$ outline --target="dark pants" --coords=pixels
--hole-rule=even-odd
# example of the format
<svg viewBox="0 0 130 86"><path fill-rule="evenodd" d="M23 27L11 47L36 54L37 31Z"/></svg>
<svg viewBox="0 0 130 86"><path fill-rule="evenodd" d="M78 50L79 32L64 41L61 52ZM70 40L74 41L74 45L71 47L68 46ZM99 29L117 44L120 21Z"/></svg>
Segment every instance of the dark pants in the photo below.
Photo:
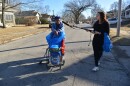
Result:
<svg viewBox="0 0 130 86"><path fill-rule="evenodd" d="M98 66L98 63L103 53L103 49L101 47L93 46L94 54L95 66Z"/></svg>
<svg viewBox="0 0 130 86"><path fill-rule="evenodd" d="M98 66L98 63L101 57L102 57L103 51L103 37L99 36L95 36L93 40L93 48L94 54L95 66Z"/></svg>

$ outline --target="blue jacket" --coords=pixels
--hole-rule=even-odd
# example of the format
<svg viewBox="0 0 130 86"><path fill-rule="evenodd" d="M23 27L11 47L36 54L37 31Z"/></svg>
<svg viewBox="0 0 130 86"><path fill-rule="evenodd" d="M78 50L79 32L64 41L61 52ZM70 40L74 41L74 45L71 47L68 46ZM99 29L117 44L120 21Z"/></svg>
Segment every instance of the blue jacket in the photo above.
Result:
<svg viewBox="0 0 130 86"><path fill-rule="evenodd" d="M52 32L56 31L60 32L64 32L64 26L62 22L61 21L60 25L58 25L55 23L52 24L52 29L51 27Z"/></svg>

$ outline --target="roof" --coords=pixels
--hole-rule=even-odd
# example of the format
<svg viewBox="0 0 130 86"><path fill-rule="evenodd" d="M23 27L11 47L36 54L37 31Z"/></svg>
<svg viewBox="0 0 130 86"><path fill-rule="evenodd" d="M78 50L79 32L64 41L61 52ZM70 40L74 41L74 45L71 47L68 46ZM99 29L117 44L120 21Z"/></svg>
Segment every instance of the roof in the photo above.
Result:
<svg viewBox="0 0 130 86"><path fill-rule="evenodd" d="M116 10L111 10L106 13L112 13Z"/></svg>
<svg viewBox="0 0 130 86"><path fill-rule="evenodd" d="M130 9L130 5L128 5L125 10Z"/></svg>
<svg viewBox="0 0 130 86"><path fill-rule="evenodd" d="M111 13L113 14L115 10L111 10L106 13L112 14ZM122 12L125 12L125 10L122 10ZM117 9L117 11L118 11L118 10Z"/></svg>
<svg viewBox="0 0 130 86"><path fill-rule="evenodd" d="M39 13L34 10L29 10L31 11L23 11L18 13L17 15L22 16L36 16L37 14L41 14Z"/></svg>

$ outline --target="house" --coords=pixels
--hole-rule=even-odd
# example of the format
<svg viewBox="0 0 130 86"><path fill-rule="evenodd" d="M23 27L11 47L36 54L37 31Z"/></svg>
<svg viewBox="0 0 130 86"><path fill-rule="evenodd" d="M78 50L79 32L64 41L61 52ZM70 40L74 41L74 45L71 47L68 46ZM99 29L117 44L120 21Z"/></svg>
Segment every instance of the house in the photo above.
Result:
<svg viewBox="0 0 130 86"><path fill-rule="evenodd" d="M129 5L123 10L122 11L121 17L124 18L130 18L130 5ZM108 11L107 13L107 17L110 18L117 17L118 9L117 12L110 10L112 11Z"/></svg>
<svg viewBox="0 0 130 86"><path fill-rule="evenodd" d="M108 19L109 18L112 18L117 17L117 11L115 10L111 10L109 11L108 11L106 15Z"/></svg>
<svg viewBox="0 0 130 86"><path fill-rule="evenodd" d="M16 10L12 8L9 8L9 5L7 4L5 4L7 8L8 6L9 9L5 10L5 17L4 18L6 27L14 26L15 24L15 17L14 12L15 14ZM0 0L0 26L3 26L2 21L1 22L2 18L2 0Z"/></svg>
<svg viewBox="0 0 130 86"><path fill-rule="evenodd" d="M41 14L41 18L46 19L44 20L50 21L51 20L51 16L47 14Z"/></svg>
<svg viewBox="0 0 130 86"><path fill-rule="evenodd" d="M125 16L125 10L123 10L121 15L121 19L122 17L124 20Z"/></svg>
<svg viewBox="0 0 130 86"><path fill-rule="evenodd" d="M125 10L125 18L130 18L130 5L128 5Z"/></svg>
<svg viewBox="0 0 130 86"><path fill-rule="evenodd" d="M122 12L122 16L121 14L122 18L128 19L126 18L130 18L130 5L128 5Z"/></svg>
<svg viewBox="0 0 130 86"><path fill-rule="evenodd" d="M17 13L16 16L18 18L25 19L33 21L33 22L38 24L39 22L40 24L40 20L41 14L40 13L34 10L29 10L31 11L22 11ZM21 23L19 24L24 23L26 22L22 21L24 22L18 22L17 20L17 23Z"/></svg>

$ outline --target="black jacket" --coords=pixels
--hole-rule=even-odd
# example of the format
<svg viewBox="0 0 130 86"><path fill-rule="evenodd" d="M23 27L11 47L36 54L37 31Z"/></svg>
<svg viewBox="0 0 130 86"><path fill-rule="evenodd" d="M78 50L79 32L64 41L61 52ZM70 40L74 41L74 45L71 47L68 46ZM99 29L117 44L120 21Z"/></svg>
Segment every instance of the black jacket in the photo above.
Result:
<svg viewBox="0 0 130 86"><path fill-rule="evenodd" d="M93 46L102 46L104 42L104 33L107 33L109 35L110 30L109 23L106 21L105 21L101 24L99 24L99 21L96 21L93 27L95 32L96 31L97 31L101 33L99 36L99 34L95 34L93 40Z"/></svg>

